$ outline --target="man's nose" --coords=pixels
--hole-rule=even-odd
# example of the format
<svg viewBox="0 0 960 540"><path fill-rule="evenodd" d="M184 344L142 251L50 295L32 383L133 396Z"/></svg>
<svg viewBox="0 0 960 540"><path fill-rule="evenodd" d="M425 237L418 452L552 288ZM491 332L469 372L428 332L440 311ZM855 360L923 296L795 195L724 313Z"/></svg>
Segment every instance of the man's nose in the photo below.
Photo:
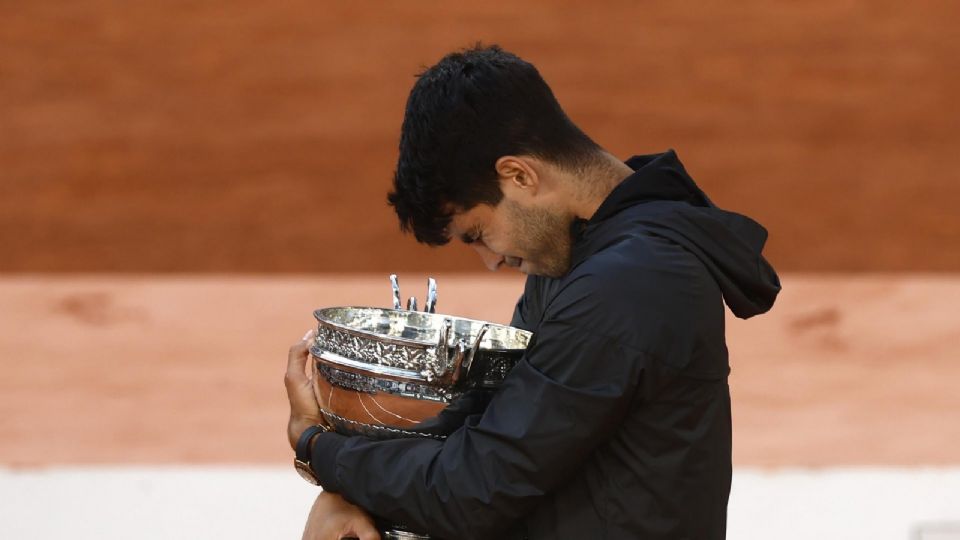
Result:
<svg viewBox="0 0 960 540"><path fill-rule="evenodd" d="M480 256L487 268L492 271L496 271L504 261L504 257L492 251L485 246L478 244L471 245Z"/></svg>

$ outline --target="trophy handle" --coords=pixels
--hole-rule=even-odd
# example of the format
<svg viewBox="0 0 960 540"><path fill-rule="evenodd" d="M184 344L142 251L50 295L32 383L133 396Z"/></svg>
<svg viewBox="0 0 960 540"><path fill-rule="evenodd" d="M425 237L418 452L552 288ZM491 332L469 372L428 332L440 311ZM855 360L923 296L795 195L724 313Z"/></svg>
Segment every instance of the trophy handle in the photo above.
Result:
<svg viewBox="0 0 960 540"><path fill-rule="evenodd" d="M448 355L448 348L449 334L452 327L452 320L449 318L444 318L440 328L437 347L437 353L442 363L446 363Z"/></svg>
<svg viewBox="0 0 960 540"><path fill-rule="evenodd" d="M452 322L449 318L445 318L440 329L437 347L438 371L444 383L452 385L456 385L462 378L468 374L474 356L479 348L479 344L490 325L484 324L471 348L464 339L459 339L452 347L449 343L449 337L452 326Z"/></svg>
<svg viewBox="0 0 960 540"><path fill-rule="evenodd" d="M431 277L428 277L427 284L427 294L424 311L428 313L435 313L437 300L437 283L435 279Z"/></svg>
<svg viewBox="0 0 960 540"><path fill-rule="evenodd" d="M427 281L427 292L424 309L424 312L431 313L435 313L437 300L438 296L437 291L437 281L430 276ZM390 274L389 279L391 283L393 309L398 310L403 310L403 307L397 274ZM417 302L416 297L411 296L408 300L406 309L409 311L417 311Z"/></svg>
<svg viewBox="0 0 960 540"><path fill-rule="evenodd" d="M451 360L450 355L449 336L452 326L452 322L450 318L444 318L439 330L436 349L437 361L436 365L429 367L421 373L429 381L433 381L434 377L438 375L445 378L449 372ZM457 363L461 362L460 355L455 353L452 360Z"/></svg>
<svg viewBox="0 0 960 540"><path fill-rule="evenodd" d="M395 274L391 274L389 277L391 284L392 292L393 308L397 310L401 310L402 308L401 298L398 280L398 276Z"/></svg>
<svg viewBox="0 0 960 540"><path fill-rule="evenodd" d="M490 324L484 324L479 331L470 349L468 354L465 355L465 359L462 362L463 369L462 370L462 375L465 376L469 375L473 361L478 353L482 339L490 328Z"/></svg>

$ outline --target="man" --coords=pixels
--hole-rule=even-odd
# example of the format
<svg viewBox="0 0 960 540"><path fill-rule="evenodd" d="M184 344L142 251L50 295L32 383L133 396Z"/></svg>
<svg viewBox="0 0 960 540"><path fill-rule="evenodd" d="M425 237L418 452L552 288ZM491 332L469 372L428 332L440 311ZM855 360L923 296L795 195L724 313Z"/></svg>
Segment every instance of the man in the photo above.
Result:
<svg viewBox="0 0 960 540"><path fill-rule="evenodd" d="M310 513L305 538L338 538L341 533L376 539L364 510L442 538L590 538L723 539L731 475L731 427L723 303L744 318L769 310L780 288L777 276L761 255L767 231L747 217L717 209L689 177L674 152L634 157L624 164L603 150L569 120L534 66L496 47L480 47L449 55L419 76L406 105L393 193L389 197L404 230L412 230L418 241L438 245L456 238L474 247L490 270L510 266L530 275L511 324L535 332L530 346L485 410L443 441L402 439L381 442L323 432L304 443L310 450L310 465L325 490ZM302 343L292 347L286 382L291 401L290 440L293 446L309 426L322 422L304 370L307 351Z"/></svg>

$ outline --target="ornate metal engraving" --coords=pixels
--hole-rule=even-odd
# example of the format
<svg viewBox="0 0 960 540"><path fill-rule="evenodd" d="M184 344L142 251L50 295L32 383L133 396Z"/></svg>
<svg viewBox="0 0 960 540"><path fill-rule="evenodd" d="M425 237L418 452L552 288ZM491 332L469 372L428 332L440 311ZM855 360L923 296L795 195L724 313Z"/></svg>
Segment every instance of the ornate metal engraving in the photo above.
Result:
<svg viewBox="0 0 960 540"><path fill-rule="evenodd" d="M317 345L322 349L345 357L372 364L399 368L419 373L425 370L435 371L441 367L436 365L436 355L431 353L426 348L382 341L357 335L329 327L319 325L317 335Z"/></svg>
<svg viewBox="0 0 960 540"><path fill-rule="evenodd" d="M315 347L353 361L378 366L406 370L430 381L437 379L451 384L471 369L474 357L483 355L488 351L503 351L521 355L530 339L530 333L519 329L481 321L421 312L373 308L345 307L316 310L314 314L319 324Z"/></svg>
<svg viewBox="0 0 960 540"><path fill-rule="evenodd" d="M455 393L442 390L433 386L410 381L401 381L354 373L323 364L321 360L315 358L318 372L332 384L340 387L370 394L375 394L381 392L410 398L449 403L456 397Z"/></svg>
<svg viewBox="0 0 960 540"><path fill-rule="evenodd" d="M516 365L518 358L508 355L491 352L486 355L482 356L478 362L482 362L483 366L478 366L479 375L476 381L476 386L487 388L496 388L504 379L512 368Z"/></svg>

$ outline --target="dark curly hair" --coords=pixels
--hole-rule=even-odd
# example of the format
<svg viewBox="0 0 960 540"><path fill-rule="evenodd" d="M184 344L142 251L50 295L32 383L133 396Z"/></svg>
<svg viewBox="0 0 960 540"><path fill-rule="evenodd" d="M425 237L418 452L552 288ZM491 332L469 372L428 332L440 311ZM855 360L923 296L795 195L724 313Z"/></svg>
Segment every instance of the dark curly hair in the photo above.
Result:
<svg viewBox="0 0 960 540"><path fill-rule="evenodd" d="M496 160L505 155L531 155L575 171L590 160L601 149L567 117L548 86L534 66L497 46L478 46L446 55L438 63L420 73L407 101L399 146L399 155L392 192L388 194L388 202L396 209L402 231L412 231L419 242L441 246L449 241L447 230L454 209L465 212L479 204L497 205L503 197L495 167Z"/></svg>

